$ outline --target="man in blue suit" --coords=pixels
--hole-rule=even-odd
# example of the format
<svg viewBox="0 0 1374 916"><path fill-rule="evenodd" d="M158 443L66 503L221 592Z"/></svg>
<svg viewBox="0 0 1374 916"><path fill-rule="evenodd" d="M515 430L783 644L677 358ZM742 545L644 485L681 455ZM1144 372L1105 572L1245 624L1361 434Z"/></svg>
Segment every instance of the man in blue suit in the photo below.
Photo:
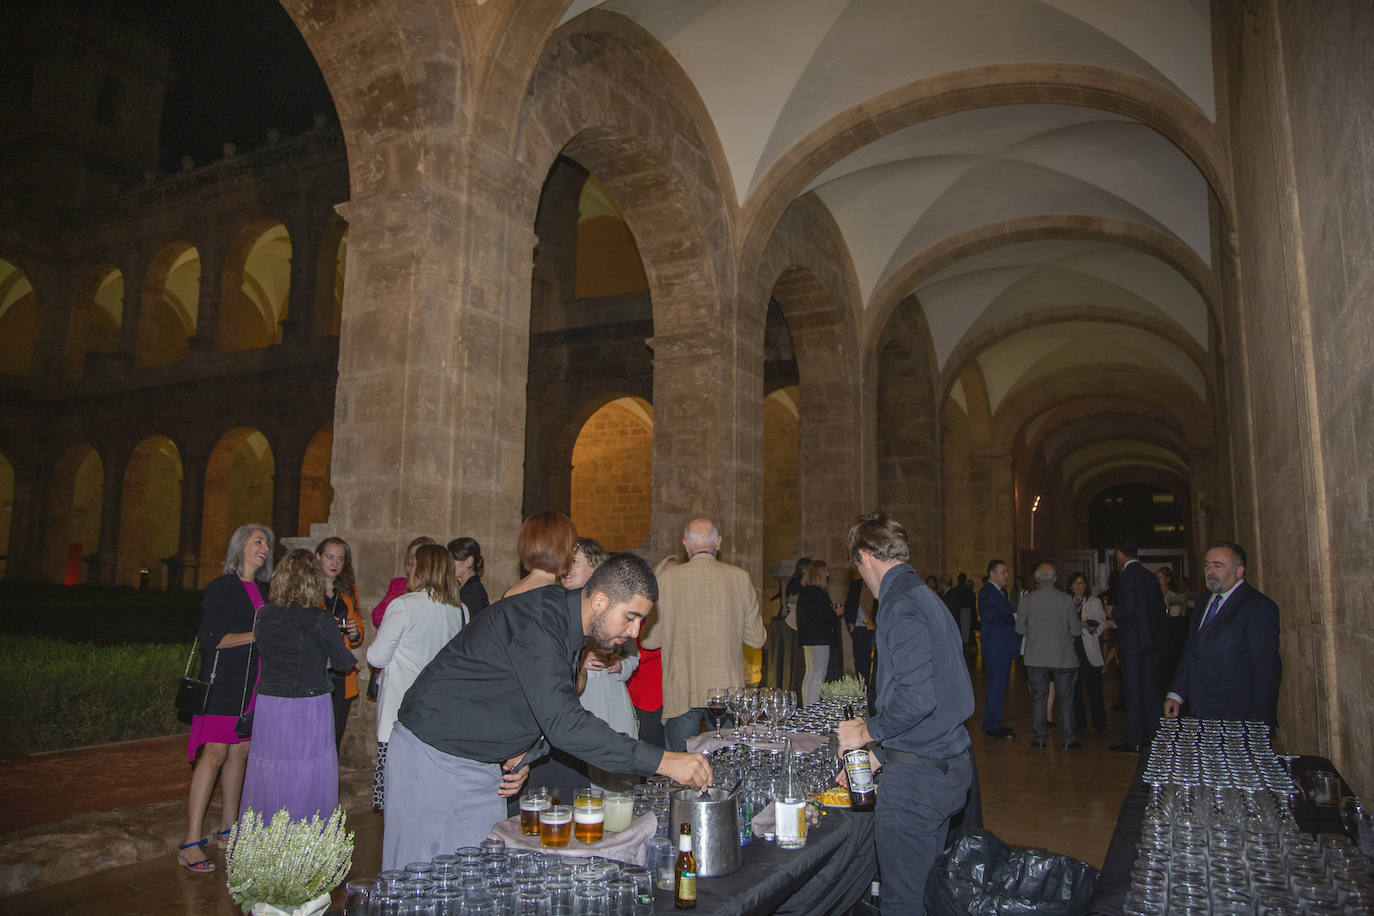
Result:
<svg viewBox="0 0 1374 916"><path fill-rule="evenodd" d="M1137 559L1138 547L1135 537L1128 534L1117 539L1114 556L1120 566L1116 586L1116 601L1109 613L1117 626L1124 706L1124 742L1110 747L1113 751L1139 753L1144 743L1157 729L1162 690L1160 682L1160 652L1165 643L1166 610L1162 591L1156 576Z"/></svg>
<svg viewBox="0 0 1374 916"><path fill-rule="evenodd" d="M1189 713L1201 718L1254 721L1276 724L1276 708L1281 672L1279 649L1279 613L1275 602L1244 581L1246 553L1242 546L1229 542L1219 542L1206 553L1204 571L1208 593L1198 600L1174 680L1163 705L1164 716L1175 719L1186 702Z"/></svg>
<svg viewBox="0 0 1374 916"><path fill-rule="evenodd" d="M1003 708L1012 664L1019 651L1020 638L1015 629L1015 615L1004 591L1010 572L1004 561L995 558L988 563L988 581L978 593L978 611L981 621L983 663L986 676L986 704L982 722L985 733L992 737L1010 739L1015 738L1015 731L1003 724Z"/></svg>

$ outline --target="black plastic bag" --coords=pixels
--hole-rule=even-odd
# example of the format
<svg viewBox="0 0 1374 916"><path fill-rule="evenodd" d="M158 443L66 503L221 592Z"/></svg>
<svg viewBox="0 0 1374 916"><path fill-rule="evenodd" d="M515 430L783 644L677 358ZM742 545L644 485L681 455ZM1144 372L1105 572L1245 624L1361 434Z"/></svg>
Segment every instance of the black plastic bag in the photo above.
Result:
<svg viewBox="0 0 1374 916"><path fill-rule="evenodd" d="M1040 849L1011 847L986 830L971 830L953 835L951 845L937 859L926 887L927 912L939 916L1017 916L1025 915L1076 916L1085 912L1092 897L1098 871L1087 863Z"/></svg>

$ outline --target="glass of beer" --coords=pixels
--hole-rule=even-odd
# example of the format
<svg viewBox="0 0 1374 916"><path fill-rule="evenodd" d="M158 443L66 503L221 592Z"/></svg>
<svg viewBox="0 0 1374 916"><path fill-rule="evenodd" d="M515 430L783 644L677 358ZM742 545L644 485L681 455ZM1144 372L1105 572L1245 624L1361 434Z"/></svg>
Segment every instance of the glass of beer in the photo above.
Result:
<svg viewBox="0 0 1374 916"><path fill-rule="evenodd" d="M550 805L539 812L540 838L542 846L550 848L562 848L569 845L572 831L572 808L568 806Z"/></svg>
<svg viewBox="0 0 1374 916"><path fill-rule="evenodd" d="M627 829L630 825L633 813L633 799L629 793L621 792L607 792L604 797L605 818L604 829L609 832L619 832Z"/></svg>
<svg viewBox="0 0 1374 916"><path fill-rule="evenodd" d="M598 842L602 839L606 816L603 790L592 788L576 789L573 810L573 835L580 842L589 844Z"/></svg>
<svg viewBox="0 0 1374 916"><path fill-rule="evenodd" d="M550 796L541 788L522 795L519 802L522 835L536 836L540 834L540 813L553 805Z"/></svg>

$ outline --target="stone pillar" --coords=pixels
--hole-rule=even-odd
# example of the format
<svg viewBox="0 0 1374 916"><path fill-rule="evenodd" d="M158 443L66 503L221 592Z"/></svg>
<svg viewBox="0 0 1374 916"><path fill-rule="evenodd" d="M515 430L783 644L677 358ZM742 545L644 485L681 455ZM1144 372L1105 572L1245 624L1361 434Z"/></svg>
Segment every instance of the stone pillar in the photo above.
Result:
<svg viewBox="0 0 1374 916"><path fill-rule="evenodd" d="M91 581L104 585L116 584L124 472L127 465L129 452L125 449L107 448L102 456L103 485L102 490L102 502L98 545L92 556L94 561L91 565Z"/></svg>
<svg viewBox="0 0 1374 916"><path fill-rule="evenodd" d="M48 386L64 384L74 373L69 354L75 307L71 267L64 265L59 269L52 269L43 263L32 266L28 278L39 298L39 307L30 374L45 379Z"/></svg>
<svg viewBox="0 0 1374 916"><path fill-rule="evenodd" d="M145 286L150 257L146 251L136 251L122 266L125 287L122 310L118 356L118 360L127 370L136 365L141 321L145 295Z"/></svg>
<svg viewBox="0 0 1374 916"><path fill-rule="evenodd" d="M194 589L199 587L200 545L202 530L205 467L209 456L207 450L187 446L182 456L181 503L178 550L175 554L162 560L168 569L168 589Z"/></svg>
<svg viewBox="0 0 1374 916"><path fill-rule="evenodd" d="M5 578L12 581L38 581L41 577L43 552L44 546L41 504L46 482L40 473L39 464L25 454L9 453L9 457L14 475L14 484Z"/></svg>
<svg viewBox="0 0 1374 916"><path fill-rule="evenodd" d="M201 262L200 285L197 304L196 331L188 340L191 355L216 352L219 348L220 305L224 294L223 285L223 273L226 259L232 240L216 228L209 233L203 245L198 249Z"/></svg>
<svg viewBox="0 0 1374 916"><path fill-rule="evenodd" d="M274 459L272 528L278 539L301 535L299 513L302 480L302 466L308 438L292 429L283 429L272 438Z"/></svg>
<svg viewBox="0 0 1374 916"><path fill-rule="evenodd" d="M318 250L322 233L321 222L329 213L318 214L299 206L287 225L291 241L291 269L287 316L279 323L282 330L281 343L288 346L303 342L314 335L318 272Z"/></svg>

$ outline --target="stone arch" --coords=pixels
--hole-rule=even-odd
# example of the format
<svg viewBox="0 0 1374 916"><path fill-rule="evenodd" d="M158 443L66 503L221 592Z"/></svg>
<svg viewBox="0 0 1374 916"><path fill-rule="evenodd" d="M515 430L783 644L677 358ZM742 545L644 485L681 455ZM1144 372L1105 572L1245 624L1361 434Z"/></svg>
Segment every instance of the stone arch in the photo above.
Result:
<svg viewBox="0 0 1374 916"><path fill-rule="evenodd" d="M1129 485L1140 485L1161 490L1173 496L1173 503L1183 525L1183 530L1175 532L1185 551L1193 546L1196 532L1188 530L1191 526L1190 505L1193 500L1192 484L1169 467L1146 462L1134 464L1124 462L1103 468L1099 474L1089 479L1070 496L1075 529L1082 532L1083 541L1094 546L1110 546L1105 544L1091 544L1095 540L1105 540L1106 536L1095 539L1092 534L1093 505L1101 496L1116 488ZM1143 546L1149 546L1156 532L1135 531Z"/></svg>
<svg viewBox="0 0 1374 916"><path fill-rule="evenodd" d="M1059 461L1079 448L1096 442L1111 439L1142 438L1160 444L1186 459L1189 445L1182 432L1162 420L1133 414L1128 415L1114 412L1081 418L1071 423L1066 423L1053 430L1037 430L1035 441L1043 444L1043 449L1027 450L1027 454L1042 454L1048 468L1054 468Z"/></svg>
<svg viewBox="0 0 1374 916"><path fill-rule="evenodd" d="M6 454L0 451L0 581L7 576L9 567L8 558L15 497L15 476L14 469Z"/></svg>
<svg viewBox="0 0 1374 916"><path fill-rule="evenodd" d="M316 268L316 300L313 306L313 331L316 336L339 336L341 330L345 272L348 240L348 223L341 217L334 215L327 221L318 250Z"/></svg>
<svg viewBox="0 0 1374 916"><path fill-rule="evenodd" d="M1174 269L1197 290L1209 310L1212 334L1220 335L1220 291L1216 274L1185 244L1172 234L1134 222L1071 214L1045 214L1018 218L973 228L949 237L919 253L881 283L874 291L864 315L864 338L869 347L874 345L889 314L905 296L942 270L979 253L1024 242L1049 239L1082 239L1106 242L1149 254Z"/></svg>
<svg viewBox="0 0 1374 916"><path fill-rule="evenodd" d="M206 465L200 547L199 579L201 587L220 574L230 535L240 525L254 522L269 526L273 515L273 487L274 461L272 449L263 433L251 427L236 427L223 434L212 449Z"/></svg>
<svg viewBox="0 0 1374 916"><path fill-rule="evenodd" d="M1089 323L1103 323L1145 330L1171 344L1184 354L1197 368L1207 382L1209 398L1215 384L1213 376L1215 362L1201 345L1174 322L1155 316L1119 308L1100 306L1069 306L1065 307L1048 307L1025 313L987 329L956 347L941 370L937 389L942 395L947 394L964 369L986 349L999 342L1031 328L1040 328L1056 324Z"/></svg>
<svg viewBox="0 0 1374 916"><path fill-rule="evenodd" d="M217 343L219 349L230 352L263 348L281 341L280 322L288 317L292 264L292 245L289 231L280 220L270 216L256 219L246 225L236 235L227 250L221 280L221 301Z"/></svg>
<svg viewBox="0 0 1374 916"><path fill-rule="evenodd" d="M6 341L0 348L0 374L27 375L32 369L36 351L39 315L39 295L28 275L23 269L7 260L0 259L0 340Z"/></svg>
<svg viewBox="0 0 1374 916"><path fill-rule="evenodd" d="M123 324L126 293L123 272L111 264L98 264L83 272L76 286L73 325L69 340L68 360L74 374L81 375L88 354L111 354L118 351Z"/></svg>
<svg viewBox="0 0 1374 916"><path fill-rule="evenodd" d="M137 360L140 365L155 365L180 361L189 354L189 339L197 329L201 263L198 249L188 241L174 241L164 246L152 260L146 273L138 323Z"/></svg>
<svg viewBox="0 0 1374 916"><path fill-rule="evenodd" d="M69 448L55 465L48 500L47 519L48 540L44 579L71 585L87 581L84 558L95 553L99 545L104 486L104 467L100 454L88 443Z"/></svg>
<svg viewBox="0 0 1374 916"><path fill-rule="evenodd" d="M756 185L740 214L744 252L763 247L780 215L814 178L849 154L877 138L926 120L964 110L1018 104L1058 104L1092 108L1130 117L1158 132L1181 150L1198 168L1221 203L1224 221L1234 212L1226 146L1220 130L1188 99L1150 79L1101 67L1060 63L1021 63L997 65L945 73L893 89L839 114L817 128L774 163Z"/></svg>
<svg viewBox="0 0 1374 916"><path fill-rule="evenodd" d="M176 553L180 536L182 459L175 443L164 435L151 435L140 441L134 448L126 465L122 486L116 573L116 584L134 586L140 585L140 570L148 569L149 583L154 588L167 588L167 570L161 560Z"/></svg>
<svg viewBox="0 0 1374 916"><path fill-rule="evenodd" d="M799 437L801 422L800 385L786 385L769 392L764 398L762 459L763 539L764 582L770 581L773 568L803 549L799 517L800 481Z"/></svg>
<svg viewBox="0 0 1374 916"><path fill-rule="evenodd" d="M609 551L625 551L643 546L649 540L652 517L653 429L653 408L646 400L636 397L622 397L605 403L591 414L579 430L572 451L571 492L571 515L580 535L595 538Z"/></svg>
<svg viewBox="0 0 1374 916"><path fill-rule="evenodd" d="M330 421L313 435L305 451L301 473L299 516L299 534L308 534L312 523L327 524L333 497L333 489L330 482L330 471L332 459L333 433L333 422Z"/></svg>

